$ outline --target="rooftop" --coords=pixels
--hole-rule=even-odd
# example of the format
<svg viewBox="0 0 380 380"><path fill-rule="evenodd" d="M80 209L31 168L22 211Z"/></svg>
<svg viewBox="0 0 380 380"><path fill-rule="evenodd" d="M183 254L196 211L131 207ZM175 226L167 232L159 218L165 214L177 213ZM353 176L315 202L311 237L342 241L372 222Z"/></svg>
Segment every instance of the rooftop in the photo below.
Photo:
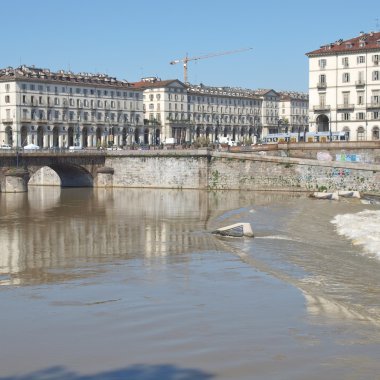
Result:
<svg viewBox="0 0 380 380"><path fill-rule="evenodd" d="M339 54L343 54L371 50L375 50L380 51L380 32L371 32L367 33L361 32L359 36L346 40L340 39L332 43L325 45L323 45L318 49L305 54L310 57L321 55Z"/></svg>
<svg viewBox="0 0 380 380"><path fill-rule="evenodd" d="M111 77L106 74L99 73L95 74L91 73L80 73L74 74L73 72L69 71L60 70L56 72L53 72L47 69L23 65L16 68L8 67L0 70L0 80L5 81L5 80L16 79L34 80L49 81L70 82L78 84L105 85L119 87L126 87L130 88L131 84L125 80L119 80L114 77Z"/></svg>

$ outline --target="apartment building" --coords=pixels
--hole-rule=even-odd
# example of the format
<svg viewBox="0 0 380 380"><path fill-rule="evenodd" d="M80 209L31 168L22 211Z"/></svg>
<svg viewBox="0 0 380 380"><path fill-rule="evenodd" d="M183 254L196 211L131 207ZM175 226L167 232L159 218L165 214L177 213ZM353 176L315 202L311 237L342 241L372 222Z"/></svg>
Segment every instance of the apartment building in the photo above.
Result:
<svg viewBox="0 0 380 380"><path fill-rule="evenodd" d="M309 122L311 131L345 132L350 140L379 140L380 115L380 32L373 32L367 33L361 32L359 36L346 40L341 39L333 43L328 44L306 54L309 59Z"/></svg>
<svg viewBox="0 0 380 380"><path fill-rule="evenodd" d="M83 73L75 74L65 71L52 72L47 69L22 66L16 68L0 69L0 138L3 143L21 147L32 143L44 148L65 148L70 146L95 147L113 145L123 146L134 143L152 143L153 134L150 127L143 124L143 95L141 90L135 88L126 81L121 81L104 74L95 74Z"/></svg>
<svg viewBox="0 0 380 380"><path fill-rule="evenodd" d="M214 87L201 85L189 85L187 90L188 96L188 110L192 136L196 138L204 136L212 142L219 140L220 137L227 137L232 140L241 143L252 142L259 138L262 132L262 101L261 97L256 95L254 91L246 89L226 87Z"/></svg>
<svg viewBox="0 0 380 380"><path fill-rule="evenodd" d="M144 78L139 82L133 83L134 87L144 90L144 122L148 125L156 125L157 130L161 129L162 141L168 138L174 138L177 143L193 142L204 137L209 142L218 141L220 137L227 137L234 141L242 143L254 142L266 134L279 131L279 104L280 96L275 90L255 90L227 87L215 87L202 84L197 85L185 84L178 80L162 80L156 77Z"/></svg>
<svg viewBox="0 0 380 380"><path fill-rule="evenodd" d="M176 79L166 80L162 80L156 77L147 77L138 82L133 82L133 88L143 91L143 112L144 124L151 127L154 132L154 140L157 144L163 142L168 138L176 136L178 142L183 141L181 137L183 132L187 130L188 125L187 100L187 85Z"/></svg>
<svg viewBox="0 0 380 380"><path fill-rule="evenodd" d="M308 94L302 93L300 92L284 91L279 92L280 96L279 111L279 117L281 126L285 126L288 131L294 133L299 133L303 132L308 131L309 107L309 99Z"/></svg>

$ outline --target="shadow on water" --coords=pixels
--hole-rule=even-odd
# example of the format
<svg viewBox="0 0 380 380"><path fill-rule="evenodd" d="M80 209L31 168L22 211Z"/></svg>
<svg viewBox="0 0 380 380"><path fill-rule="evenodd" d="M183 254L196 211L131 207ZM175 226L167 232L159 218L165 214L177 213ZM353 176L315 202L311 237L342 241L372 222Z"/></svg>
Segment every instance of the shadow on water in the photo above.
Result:
<svg viewBox="0 0 380 380"><path fill-rule="evenodd" d="M146 380L155 380L159 379L164 380L190 380L194 379L201 380L211 379L216 376L197 369L179 368L171 364L151 365L136 364L128 367L90 375L79 374L66 369L60 366L53 367L18 376L4 377L0 377L0 380L86 380L117 380L121 379Z"/></svg>

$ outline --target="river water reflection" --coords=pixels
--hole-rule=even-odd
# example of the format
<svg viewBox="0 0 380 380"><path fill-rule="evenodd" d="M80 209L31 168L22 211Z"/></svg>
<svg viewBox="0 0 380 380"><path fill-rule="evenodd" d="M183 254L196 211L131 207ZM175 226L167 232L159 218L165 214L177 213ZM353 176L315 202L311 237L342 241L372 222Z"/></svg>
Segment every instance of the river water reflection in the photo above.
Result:
<svg viewBox="0 0 380 380"><path fill-rule="evenodd" d="M28 194L0 194L0 290L1 314L0 379L190 379L375 379L380 370L379 358L380 291L379 260L337 233L332 221L336 215L379 209L377 205L364 205L358 201L314 201L301 194L123 189L61 189L57 187L30 187ZM239 221L250 222L256 235L254 239L221 239L209 234L212 229Z"/></svg>

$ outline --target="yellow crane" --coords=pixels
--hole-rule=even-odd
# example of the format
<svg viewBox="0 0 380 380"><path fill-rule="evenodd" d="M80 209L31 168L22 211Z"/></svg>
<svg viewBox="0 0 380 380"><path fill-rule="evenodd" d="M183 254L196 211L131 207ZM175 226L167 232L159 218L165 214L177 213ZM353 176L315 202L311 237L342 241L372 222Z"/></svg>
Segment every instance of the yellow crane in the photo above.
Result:
<svg viewBox="0 0 380 380"><path fill-rule="evenodd" d="M254 48L242 48L244 49L239 49L230 51L218 52L196 57L191 57L189 58L186 53L186 57L181 59L177 59L170 62L171 66L172 65L183 62L184 72L184 82L186 83L188 79L187 70L188 62L197 60L209 58L223 55L232 54L245 51L251 50Z"/></svg>

